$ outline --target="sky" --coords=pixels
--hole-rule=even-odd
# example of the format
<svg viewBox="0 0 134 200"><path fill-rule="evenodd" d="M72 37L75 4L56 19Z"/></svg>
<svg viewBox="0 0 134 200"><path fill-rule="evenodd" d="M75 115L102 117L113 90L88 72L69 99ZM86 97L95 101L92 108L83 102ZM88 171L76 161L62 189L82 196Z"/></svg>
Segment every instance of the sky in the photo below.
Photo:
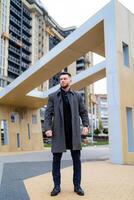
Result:
<svg viewBox="0 0 134 200"><path fill-rule="evenodd" d="M109 0L41 0L45 6L50 16L52 16L55 21L62 27L64 28L74 26L78 27L81 25L92 16L99 10L109 2ZM99 93L104 94L102 93L107 93L106 84L106 78L103 79L98 81L94 84L95 86L95 93ZM132 12L134 13L134 1L132 0L119 0L119 2L120 2ZM95 62L97 62L102 58L95 57Z"/></svg>

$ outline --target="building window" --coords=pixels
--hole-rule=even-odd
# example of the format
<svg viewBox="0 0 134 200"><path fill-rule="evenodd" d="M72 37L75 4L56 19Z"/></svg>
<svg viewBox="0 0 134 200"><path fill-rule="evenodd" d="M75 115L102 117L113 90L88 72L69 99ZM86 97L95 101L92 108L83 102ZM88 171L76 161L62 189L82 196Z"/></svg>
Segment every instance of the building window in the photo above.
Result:
<svg viewBox="0 0 134 200"><path fill-rule="evenodd" d="M27 124L28 126L28 138L30 139L31 138L30 127L29 123Z"/></svg>
<svg viewBox="0 0 134 200"><path fill-rule="evenodd" d="M19 149L20 145L20 135L21 134L17 133L17 146Z"/></svg>
<svg viewBox="0 0 134 200"><path fill-rule="evenodd" d="M11 112L13 113L10 113L10 119L12 123L19 122L19 114L15 112Z"/></svg>
<svg viewBox="0 0 134 200"><path fill-rule="evenodd" d="M37 115L32 115L32 124L37 124Z"/></svg>
<svg viewBox="0 0 134 200"><path fill-rule="evenodd" d="M0 124L1 132L1 144L3 145L7 145L8 143L8 134L7 125L7 121L5 120L1 120Z"/></svg>
<svg viewBox="0 0 134 200"><path fill-rule="evenodd" d="M15 122L15 115L12 113L10 116L11 122Z"/></svg>
<svg viewBox="0 0 134 200"><path fill-rule="evenodd" d="M123 50L123 62L124 66L129 67L129 49L127 44L123 42L122 44Z"/></svg>
<svg viewBox="0 0 134 200"><path fill-rule="evenodd" d="M133 123L132 108L128 107L126 109L127 126L127 130L128 142L128 151L130 152L134 152L134 138Z"/></svg>

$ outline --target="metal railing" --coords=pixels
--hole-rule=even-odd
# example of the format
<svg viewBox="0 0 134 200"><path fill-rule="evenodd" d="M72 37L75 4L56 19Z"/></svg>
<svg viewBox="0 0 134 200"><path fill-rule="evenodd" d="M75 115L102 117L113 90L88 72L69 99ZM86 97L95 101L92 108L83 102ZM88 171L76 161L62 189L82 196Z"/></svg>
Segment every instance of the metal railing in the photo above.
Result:
<svg viewBox="0 0 134 200"><path fill-rule="evenodd" d="M27 51L31 53L30 48L27 46L23 44L23 48Z"/></svg>
<svg viewBox="0 0 134 200"><path fill-rule="evenodd" d="M20 60L19 60L16 58L10 55L8 56L8 60L18 65L20 65Z"/></svg>
<svg viewBox="0 0 134 200"><path fill-rule="evenodd" d="M21 41L19 40L11 34L10 35L10 39L15 42L17 43Z"/></svg>
<svg viewBox="0 0 134 200"><path fill-rule="evenodd" d="M23 7L23 11L27 16L31 18L31 14L26 10L27 9Z"/></svg>
<svg viewBox="0 0 134 200"><path fill-rule="evenodd" d="M8 67L8 71L12 72L18 75L20 74L20 70L13 67L9 65Z"/></svg>
<svg viewBox="0 0 134 200"><path fill-rule="evenodd" d="M13 22L19 26L21 26L21 24L15 17L11 16L10 17L10 18Z"/></svg>
<svg viewBox="0 0 134 200"><path fill-rule="evenodd" d="M21 17L21 13L19 13L12 5L10 6L11 10L12 11L19 17Z"/></svg>
<svg viewBox="0 0 134 200"><path fill-rule="evenodd" d="M21 3L19 1L13 0L10 2L14 4L17 6L17 7L21 9Z"/></svg>
<svg viewBox="0 0 134 200"><path fill-rule="evenodd" d="M22 57L29 61L30 61L30 57L24 53L22 53Z"/></svg>
<svg viewBox="0 0 134 200"><path fill-rule="evenodd" d="M22 67L29 68L29 65L23 62L21 64Z"/></svg>
<svg viewBox="0 0 134 200"><path fill-rule="evenodd" d="M29 38L24 35L21 37L26 41L31 44L31 38Z"/></svg>
<svg viewBox="0 0 134 200"><path fill-rule="evenodd" d="M27 28L27 27L23 25L23 27L22 25L23 31L24 31L30 35L31 37L31 30Z"/></svg>
<svg viewBox="0 0 134 200"><path fill-rule="evenodd" d="M9 50L10 50L15 53L19 55L20 55L20 51L16 48L10 45L9 46Z"/></svg>
<svg viewBox="0 0 134 200"><path fill-rule="evenodd" d="M31 21L27 19L27 18L23 16L23 21L26 23L30 26L31 26Z"/></svg>
<svg viewBox="0 0 134 200"><path fill-rule="evenodd" d="M11 25L10 26L10 30L17 34L19 37L21 34L21 32Z"/></svg>

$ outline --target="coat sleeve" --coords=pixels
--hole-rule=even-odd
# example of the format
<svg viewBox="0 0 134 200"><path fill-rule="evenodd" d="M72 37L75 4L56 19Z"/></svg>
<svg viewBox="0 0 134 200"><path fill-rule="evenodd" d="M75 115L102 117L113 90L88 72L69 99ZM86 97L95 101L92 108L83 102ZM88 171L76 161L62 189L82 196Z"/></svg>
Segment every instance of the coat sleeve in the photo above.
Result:
<svg viewBox="0 0 134 200"><path fill-rule="evenodd" d="M46 108L44 120L44 124L45 132L48 130L52 130L52 124L54 112L54 105L52 95L49 95L48 100L47 108Z"/></svg>
<svg viewBox="0 0 134 200"><path fill-rule="evenodd" d="M79 103L79 114L81 118L83 126L85 127L89 127L89 121L88 112L83 100L82 96L79 94L78 93L78 97L79 101L78 99Z"/></svg>

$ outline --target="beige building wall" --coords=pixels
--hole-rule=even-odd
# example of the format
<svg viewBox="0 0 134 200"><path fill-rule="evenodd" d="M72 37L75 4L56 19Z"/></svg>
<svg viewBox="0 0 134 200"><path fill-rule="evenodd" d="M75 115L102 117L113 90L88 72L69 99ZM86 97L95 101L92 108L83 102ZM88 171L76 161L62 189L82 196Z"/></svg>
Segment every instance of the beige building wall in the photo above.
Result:
<svg viewBox="0 0 134 200"><path fill-rule="evenodd" d="M2 142L0 142L0 151L20 151L35 150L39 150L43 149L42 131L41 128L40 115L39 110L29 109L23 109L11 106L0 106L0 130L2 133L2 120L6 120L7 126L7 144L3 145L2 146ZM20 140L20 147L17 147L17 133L19 134ZM15 117L15 122L12 122L11 117L12 113ZM2 138L2 134L0 134L0 141ZM31 118L36 117L33 119Z"/></svg>
<svg viewBox="0 0 134 200"><path fill-rule="evenodd" d="M130 141L134 144L134 16L131 12L124 8L121 4L117 4L116 14L117 18L116 25L117 43L118 69L119 82L120 96L120 111L122 135L122 141L123 159L125 163L134 163L134 153L130 149L129 133L128 132L127 115L126 109L128 108L132 109L132 128L131 137L133 141ZM127 44L128 46L128 55L129 53L128 60L128 67L124 62L123 47L123 43Z"/></svg>

